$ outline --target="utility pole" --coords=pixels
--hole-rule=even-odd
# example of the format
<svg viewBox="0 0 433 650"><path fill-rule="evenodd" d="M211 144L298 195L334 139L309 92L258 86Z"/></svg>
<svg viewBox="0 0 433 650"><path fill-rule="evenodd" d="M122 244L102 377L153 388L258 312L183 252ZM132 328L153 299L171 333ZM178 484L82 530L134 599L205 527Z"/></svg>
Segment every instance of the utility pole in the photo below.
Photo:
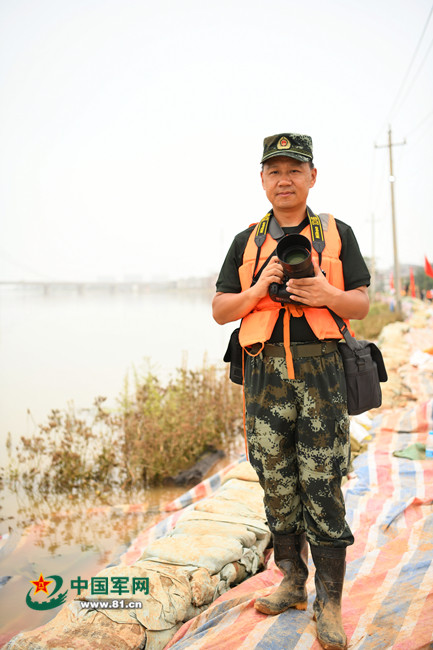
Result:
<svg viewBox="0 0 433 650"><path fill-rule="evenodd" d="M394 281L396 300L396 313L400 319L402 315L401 302L401 293L400 272L397 245L397 235L395 209L394 188L395 179L393 170L392 149L393 146L400 146L406 144L406 140L399 143L392 143L392 135L391 126L389 126L388 133L388 144L384 145L375 145L376 148L382 148L387 147L389 150L390 174L389 181L390 181L391 199L392 223L393 242L394 264Z"/></svg>

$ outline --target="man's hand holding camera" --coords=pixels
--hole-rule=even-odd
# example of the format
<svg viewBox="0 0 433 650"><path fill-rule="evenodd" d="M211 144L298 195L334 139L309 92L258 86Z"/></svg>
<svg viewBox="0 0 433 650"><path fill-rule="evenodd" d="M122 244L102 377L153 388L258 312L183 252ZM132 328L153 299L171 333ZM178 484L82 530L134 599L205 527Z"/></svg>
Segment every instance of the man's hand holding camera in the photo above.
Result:
<svg viewBox="0 0 433 650"><path fill-rule="evenodd" d="M327 280L316 261L312 260L314 271L314 277L310 277L294 279L294 278L289 279L286 285L287 291L290 295L291 300L301 303L308 306L317 307L326 306L337 291Z"/></svg>
<svg viewBox="0 0 433 650"><path fill-rule="evenodd" d="M263 270L253 288L255 295L260 298L265 297L268 293L270 284L275 282L279 284L283 283L284 275L283 268L277 256L276 255L271 258L269 262Z"/></svg>

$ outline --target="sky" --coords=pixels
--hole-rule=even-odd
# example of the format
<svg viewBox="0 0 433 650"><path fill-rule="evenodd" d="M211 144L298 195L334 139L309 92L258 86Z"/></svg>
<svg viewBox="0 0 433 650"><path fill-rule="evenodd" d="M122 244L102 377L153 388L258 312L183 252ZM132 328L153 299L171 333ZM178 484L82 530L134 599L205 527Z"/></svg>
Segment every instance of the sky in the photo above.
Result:
<svg viewBox="0 0 433 650"><path fill-rule="evenodd" d="M166 280L217 273L235 234L261 219L269 208L259 177L263 137L285 131L312 135L318 178L307 202L315 212L329 212L352 226L364 256L371 256L374 247L379 269L393 263L388 149L374 146L387 144L389 126L395 143L407 142L393 148L398 252L401 263L423 264L425 254L433 262L433 35L432 0L312 0L303 3L290 0L208 0L0 0L0 281L125 279Z"/></svg>

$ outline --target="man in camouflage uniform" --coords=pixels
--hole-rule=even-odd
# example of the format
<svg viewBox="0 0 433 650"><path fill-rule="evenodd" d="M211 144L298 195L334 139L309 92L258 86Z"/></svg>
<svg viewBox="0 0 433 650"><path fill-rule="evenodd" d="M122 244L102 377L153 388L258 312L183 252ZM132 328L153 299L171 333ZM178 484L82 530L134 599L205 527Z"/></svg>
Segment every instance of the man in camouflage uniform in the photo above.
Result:
<svg viewBox="0 0 433 650"><path fill-rule="evenodd" d="M259 344L246 348L244 379L246 407L246 423L249 457L264 490L264 502L269 526L273 534L275 560L283 575L282 584L269 596L256 599L255 608L266 614L278 614L289 608L307 609L306 581L308 576L307 559L309 542L315 566L316 599L313 606L320 644L328 650L342 650L348 646L341 619L341 598L344 578L346 547L353 543L353 537L345 518L345 508L341 488L341 478L347 473L350 454L349 428L344 373L336 342L340 337L338 329L333 337L323 340L316 337L304 313L290 318L290 348L293 367L289 369L283 304L278 319L264 347ZM309 191L315 184L317 171L313 165L312 142L309 136L286 133L265 138L261 175L263 187L272 206L269 231L276 240L287 234L299 233L308 226L308 215L312 214L306 203ZM314 277L289 280L286 286L293 302L312 307L328 307L344 319L365 317L368 311L367 287L370 277L351 228L339 220L334 220L341 243L340 257L345 289L340 289L329 282L314 261ZM284 276L278 257L274 255L263 264L251 286L242 288L239 272L254 225L237 235L226 257L217 282L217 293L213 302L213 316L219 324L241 319L262 309L271 283L282 283ZM314 310L317 319L327 310Z"/></svg>

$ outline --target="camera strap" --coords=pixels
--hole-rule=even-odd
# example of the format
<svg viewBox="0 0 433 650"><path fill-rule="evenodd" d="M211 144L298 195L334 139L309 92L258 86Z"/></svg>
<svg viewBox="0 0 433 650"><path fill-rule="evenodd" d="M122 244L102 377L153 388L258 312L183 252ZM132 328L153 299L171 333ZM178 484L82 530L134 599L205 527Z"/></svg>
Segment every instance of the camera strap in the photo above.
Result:
<svg viewBox="0 0 433 650"><path fill-rule="evenodd" d="M310 229L312 242L312 246L318 254L319 260L319 266L321 266L322 257L322 253L325 247L325 240L324 236L322 223L320 215L315 215L307 205L307 213L310 225Z"/></svg>
<svg viewBox="0 0 433 650"><path fill-rule="evenodd" d="M269 232L273 239L277 242L285 236L284 231L273 216L273 212L271 209L261 220L256 228L255 242L257 246L257 253L252 278L251 287L258 281L261 273L267 265L271 258L275 254L276 249L272 252L263 264L257 274L256 273L260 258L261 249ZM312 243L312 246L317 253L319 258L319 266L321 266L322 257L322 253L325 247L324 231L321 216L325 218L327 224L327 214L319 215L315 215L307 205L307 215L309 220Z"/></svg>
<svg viewBox="0 0 433 650"><path fill-rule="evenodd" d="M253 286L258 280L262 272L269 262L271 258L276 252L276 247L265 261L256 275L256 273L260 258L261 249L268 233L270 234L273 239L277 242L285 236L285 234L283 230L276 220L273 215L273 210L270 210L262 219L257 226L255 238L254 240L257 246L257 253L252 278L251 286Z"/></svg>

